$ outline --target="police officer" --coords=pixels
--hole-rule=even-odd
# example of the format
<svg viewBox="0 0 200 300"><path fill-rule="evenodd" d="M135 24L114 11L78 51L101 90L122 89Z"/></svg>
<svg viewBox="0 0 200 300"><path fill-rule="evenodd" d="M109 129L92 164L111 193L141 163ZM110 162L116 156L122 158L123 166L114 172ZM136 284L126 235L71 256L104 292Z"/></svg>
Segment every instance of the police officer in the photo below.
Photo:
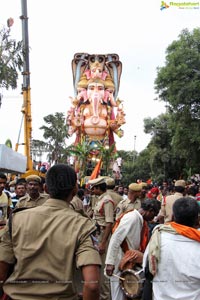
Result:
<svg viewBox="0 0 200 300"><path fill-rule="evenodd" d="M77 194L75 195L70 203L70 207L75 210L78 211L84 211L83 202L84 194L84 190L82 189L78 189Z"/></svg>
<svg viewBox="0 0 200 300"><path fill-rule="evenodd" d="M3 236L3 240L0 244L0 284L4 283L4 291L11 299L30 300L36 299L53 300L59 299L68 300L78 300L78 297L75 285L75 268L81 268L84 282L83 295L83 299L92 300L99 300L99 285L100 273L99 269L101 262L99 254L93 244L91 235L95 229L93 222L70 208L69 204L77 190L77 179L75 171L69 166L62 164L57 164L50 168L47 173L46 178L47 191L50 197L43 205L29 209L14 212L12 216L12 243L9 234ZM14 272L9 276L8 274L10 265L14 265Z"/></svg>
<svg viewBox="0 0 200 300"><path fill-rule="evenodd" d="M111 197L114 201L115 207L115 211L114 215L116 214L116 210L117 206L119 203L119 202L123 200L123 196L122 196L116 192L114 191L115 185L115 181L114 179L110 177L106 177L105 179L107 187L107 192Z"/></svg>
<svg viewBox="0 0 200 300"><path fill-rule="evenodd" d="M49 195L45 193L40 193L40 189L41 179L39 176L35 175L30 175L26 177L27 187L27 193L25 196L21 197L15 207L18 208L25 207L30 208L28 207L33 207L41 205L49 198Z"/></svg>
<svg viewBox="0 0 200 300"><path fill-rule="evenodd" d="M119 218L120 215L125 212L132 209L137 209L137 210L141 207L141 203L140 196L142 188L142 185L137 183L131 183L128 188L128 198L121 201L118 205L116 209L116 219Z"/></svg>
<svg viewBox="0 0 200 300"><path fill-rule="evenodd" d="M99 177L99 178L91 180L88 182L91 186L92 190L95 195L99 196L99 199L94 208L94 212L93 216L100 230L100 233L98 237L98 246L99 252L101 256L102 262L102 266L101 279L102 281L100 293L100 300L110 300L110 285L109 280L105 277L103 272L104 270L106 253L109 241L111 234L112 226L114 221L114 217L115 203L114 201L108 193L107 190L106 180L105 177Z"/></svg>

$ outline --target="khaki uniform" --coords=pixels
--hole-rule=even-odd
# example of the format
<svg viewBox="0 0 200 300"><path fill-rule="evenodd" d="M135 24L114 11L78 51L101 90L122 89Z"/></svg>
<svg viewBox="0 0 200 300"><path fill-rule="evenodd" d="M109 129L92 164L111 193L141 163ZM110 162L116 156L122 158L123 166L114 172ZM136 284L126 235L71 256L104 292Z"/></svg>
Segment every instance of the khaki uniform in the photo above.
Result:
<svg viewBox="0 0 200 300"><path fill-rule="evenodd" d="M123 200L123 197L111 189L107 189L107 193L111 196L114 202L114 220L116 217L116 212L117 206L120 202L121 201Z"/></svg>
<svg viewBox="0 0 200 300"><path fill-rule="evenodd" d="M116 206L120 203L119 202L123 200L123 196L120 195L113 190L111 189L107 189L107 192L111 197L114 201Z"/></svg>
<svg viewBox="0 0 200 300"><path fill-rule="evenodd" d="M94 208L96 204L99 200L99 197L95 195L91 195L90 198L90 204L93 211L94 211Z"/></svg>
<svg viewBox="0 0 200 300"><path fill-rule="evenodd" d="M9 198L5 192L2 192L1 196L0 197L0 221L4 223L6 223L8 215L8 206L9 208L12 204L12 202L11 198ZM5 227L6 226L2 224L1 226L0 224L0 239L1 237L4 233Z"/></svg>
<svg viewBox="0 0 200 300"><path fill-rule="evenodd" d="M77 210L82 210L84 209L83 205L83 201L76 195L75 195L69 205L72 209Z"/></svg>
<svg viewBox="0 0 200 300"><path fill-rule="evenodd" d="M106 223L113 223L114 221L114 209L115 203L109 194L106 192L100 196L98 201L97 201L95 206L94 209L94 213L93 217L96 221L99 226L105 227L106 225Z"/></svg>
<svg viewBox="0 0 200 300"><path fill-rule="evenodd" d="M20 208L24 207L29 208L39 206L45 203L48 198L49 198L49 194L40 193L39 197L38 198L33 200L29 195L30 194L27 194L24 196L20 198L15 207L16 208Z"/></svg>
<svg viewBox="0 0 200 300"><path fill-rule="evenodd" d="M116 209L116 219L119 218L120 215L125 212L132 209L137 209L137 210L141 208L141 200L139 199L137 199L133 202L130 201L128 197L127 199L121 201L118 205Z"/></svg>
<svg viewBox="0 0 200 300"><path fill-rule="evenodd" d="M100 234L98 237L98 242L101 243L104 234L105 226L109 223L113 223L114 221L114 215L115 203L109 194L107 192L102 194L99 198L99 199L94 208L94 212L93 217L99 226L100 228ZM105 261L107 249L106 248L106 252L102 255L101 256L102 265L101 272L101 281L100 300L109 300L111 299L110 292L110 281L104 275ZM107 242L107 247L108 247L110 236Z"/></svg>
<svg viewBox="0 0 200 300"><path fill-rule="evenodd" d="M6 223L7 219L8 207L10 207L12 205L12 201L11 198L9 198L5 192L2 192L1 196L0 197L0 221L5 221Z"/></svg>
<svg viewBox="0 0 200 300"><path fill-rule="evenodd" d="M4 292L14 300L42 300L46 299L56 300L60 299L65 300L77 300L75 284L75 269L85 265L89 265L94 264L101 265L100 255L93 245L90 234L95 230L94 224L87 218L80 215L80 214L69 208L69 204L61 200L55 199L49 199L41 206L14 213L12 223L12 243L11 243L8 230L6 235L4 235L0 244L0 261L4 261L8 263L15 263L14 271L3 285Z"/></svg>
<svg viewBox="0 0 200 300"><path fill-rule="evenodd" d="M161 206L161 211L160 209L159 215L164 216L164 222L168 222L172 221L172 208L175 201L180 198L183 197L183 194L178 192L176 192L172 195L170 195L163 199Z"/></svg>
<svg viewBox="0 0 200 300"><path fill-rule="evenodd" d="M72 200L69 204L69 207L77 212L78 212L83 215L89 218L89 215L87 213L84 209L83 202L77 195L75 195ZM75 282L76 288L79 294L83 292L83 282L82 273L80 269L76 269ZM92 221L94 222L93 219Z"/></svg>
<svg viewBox="0 0 200 300"><path fill-rule="evenodd" d="M99 199L99 197L95 195L90 195L89 197L89 201L87 206L84 206L84 210L87 215L91 218L93 217L93 214L94 208Z"/></svg>

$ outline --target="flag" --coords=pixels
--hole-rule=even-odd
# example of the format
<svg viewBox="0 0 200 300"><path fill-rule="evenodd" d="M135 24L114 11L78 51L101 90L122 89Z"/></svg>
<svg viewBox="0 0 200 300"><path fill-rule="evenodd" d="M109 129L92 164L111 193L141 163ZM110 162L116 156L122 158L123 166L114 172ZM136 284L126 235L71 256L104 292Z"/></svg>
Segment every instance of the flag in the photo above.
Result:
<svg viewBox="0 0 200 300"><path fill-rule="evenodd" d="M102 162L102 158L101 158L96 165L90 177L90 180L97 178L99 174Z"/></svg>

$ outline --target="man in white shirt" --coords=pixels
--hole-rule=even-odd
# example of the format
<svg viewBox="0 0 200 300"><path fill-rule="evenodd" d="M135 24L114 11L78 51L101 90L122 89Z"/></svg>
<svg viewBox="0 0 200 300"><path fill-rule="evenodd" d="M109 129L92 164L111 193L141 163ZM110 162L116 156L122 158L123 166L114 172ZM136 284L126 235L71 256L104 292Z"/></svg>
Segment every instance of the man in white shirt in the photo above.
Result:
<svg viewBox="0 0 200 300"><path fill-rule="evenodd" d="M149 268L150 272L153 276L153 300L161 300L165 299L170 300L200 300L200 294L200 231L196 229L198 220L198 206L197 201L189 197L182 197L175 201L173 207L173 216L174 222L162 225L156 227L145 253L144 257L149 259ZM146 265L146 259L144 259L144 265Z"/></svg>
<svg viewBox="0 0 200 300"><path fill-rule="evenodd" d="M146 222L151 220L158 214L160 207L160 201L147 199L142 203L142 207L138 210L134 209L133 211L128 212L122 217L118 226L112 235L110 240L105 263L106 265L106 272L107 276L112 276L113 272L116 275L120 276L120 271L118 267L120 262L126 251L131 249L143 251L145 250L142 242L145 236L141 234L142 230L145 232L144 227L148 230ZM119 280L115 277L111 277L111 290L112 300L123 300L124 296L123 292L120 286ZM122 245L126 244L126 249Z"/></svg>

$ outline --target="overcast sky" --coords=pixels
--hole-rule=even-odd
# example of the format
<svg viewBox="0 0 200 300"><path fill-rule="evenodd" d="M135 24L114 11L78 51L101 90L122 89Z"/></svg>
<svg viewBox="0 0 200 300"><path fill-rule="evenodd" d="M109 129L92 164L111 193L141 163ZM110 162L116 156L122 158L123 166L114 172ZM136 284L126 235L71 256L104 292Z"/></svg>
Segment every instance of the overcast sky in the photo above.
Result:
<svg viewBox="0 0 200 300"><path fill-rule="evenodd" d="M27 0L29 23L30 71L32 114L32 139L43 139L42 131L38 128L44 124L43 117L56 112L66 113L70 106L69 96L74 96L71 64L74 54L80 52L103 54L112 53L117 53L123 66L120 87L118 97L124 100L124 108L126 115L126 124L121 128L125 131L122 139L116 138L117 150L134 150L134 136L136 136L135 149L139 152L145 148L150 140L150 136L144 133L143 120L148 117L154 118L165 111L164 103L154 100L156 96L154 88L154 81L157 75L156 68L165 64L165 53L167 46L177 39L182 30L186 28L191 30L199 26L200 10L191 8L181 9L175 6L160 10L161 1L103 0L99 1L85 0L56 0L40 0ZM22 104L21 85L23 81L22 75L19 75L19 89L12 91L2 91L4 96L0 110L0 143L5 143L6 138L10 138L14 146L18 138L22 114L20 112ZM0 26L5 25L7 18L13 17L15 22L12 28L12 37L20 40L22 36L20 14L21 16L21 0L1 0ZM75 140L75 135L67 142L67 146ZM19 141L23 143L23 130Z"/></svg>

